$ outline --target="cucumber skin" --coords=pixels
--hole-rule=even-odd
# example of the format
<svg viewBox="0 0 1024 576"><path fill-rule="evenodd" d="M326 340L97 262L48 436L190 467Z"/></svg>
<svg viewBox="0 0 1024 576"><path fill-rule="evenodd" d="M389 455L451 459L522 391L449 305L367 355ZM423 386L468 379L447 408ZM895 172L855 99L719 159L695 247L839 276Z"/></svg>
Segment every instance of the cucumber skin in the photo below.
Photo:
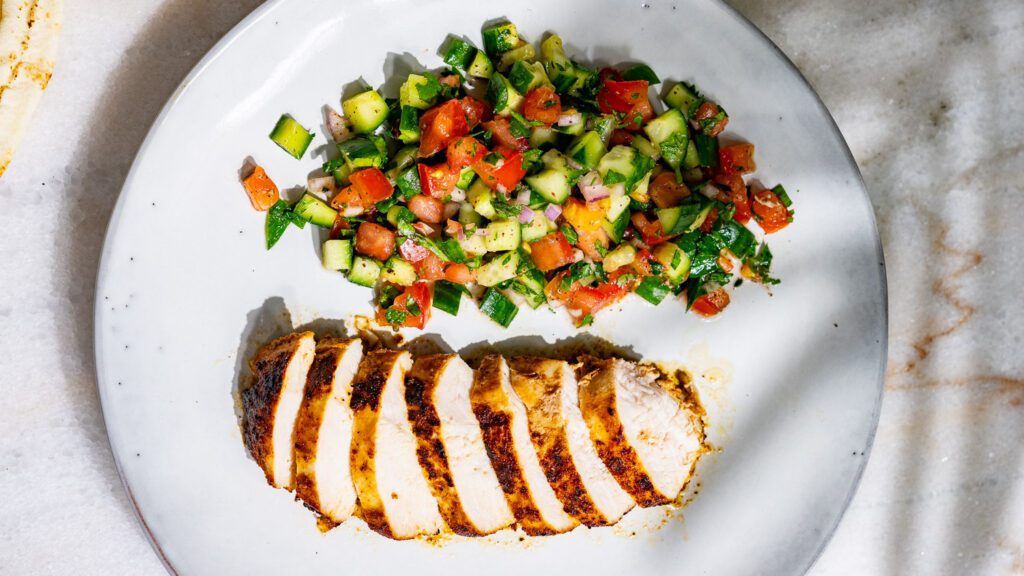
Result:
<svg viewBox="0 0 1024 576"><path fill-rule="evenodd" d="M382 268L379 262L375 260L361 256L356 256L353 261L352 267L347 277L352 282L358 285L372 288L376 283L381 273Z"/></svg>

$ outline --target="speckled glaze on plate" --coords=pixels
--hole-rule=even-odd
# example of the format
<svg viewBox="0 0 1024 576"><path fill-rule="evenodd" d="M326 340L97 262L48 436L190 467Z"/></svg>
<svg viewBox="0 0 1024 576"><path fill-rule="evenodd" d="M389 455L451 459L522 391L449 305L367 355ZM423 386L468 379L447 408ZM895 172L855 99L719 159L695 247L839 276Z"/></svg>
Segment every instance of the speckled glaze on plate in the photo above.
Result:
<svg viewBox="0 0 1024 576"><path fill-rule="evenodd" d="M885 363L887 322L884 267L873 215L857 168L829 113L789 61L754 27L722 3L697 0L662 2L571 1L551 5L515 0L497 6L465 2L280 0L267 3L243 21L208 54L171 98L139 152L112 218L100 268L96 308L96 351L101 395L110 441L124 482L155 548L169 569L180 574L517 574L802 574L820 553L850 500L865 464L877 421ZM482 22L502 16L512 19L530 41L557 30L572 56L596 63L645 61L665 78L691 80L730 111L730 133L757 144L758 177L768 184L783 181L795 200L796 223L773 238L777 274L784 282L770 293L755 286L737 290L726 314L710 323L683 313L678 301L652 307L634 297L597 319L590 332L653 360L684 364L694 372L711 421L710 439L720 450L701 461L690 506L667 515L662 509L630 514L621 526L521 542L514 533L479 541L454 539L441 546L384 540L355 521L322 535L309 514L289 494L269 488L241 444L234 395L240 368L255 344L287 326L368 311L368 292L318 268L314 232L292 229L269 254L263 248L263 217L250 209L236 172L248 155L260 162L283 188L302 182L324 152L320 135L311 149L318 160L295 162L265 136L281 113L290 113L307 126L320 126L323 104L338 106L341 87L361 76L374 85L407 72L411 59L432 68L441 64L435 51L449 32L477 39ZM525 311L504 331L465 304L458 319L439 313L427 328L454 350L475 350L484 342L555 342L576 334L565 315Z"/></svg>

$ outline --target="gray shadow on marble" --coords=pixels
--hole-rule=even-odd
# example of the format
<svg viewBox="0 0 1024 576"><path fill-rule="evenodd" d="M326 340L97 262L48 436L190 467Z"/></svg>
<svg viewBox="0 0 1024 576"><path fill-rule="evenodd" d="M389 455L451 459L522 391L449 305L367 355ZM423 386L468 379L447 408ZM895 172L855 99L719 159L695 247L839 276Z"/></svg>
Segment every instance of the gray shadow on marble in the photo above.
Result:
<svg viewBox="0 0 1024 576"><path fill-rule="evenodd" d="M164 104L189 71L214 44L239 21L260 4L263 0L242 0L214 5L200 0L169 0L155 13L146 27L140 30L106 83L107 87L87 121L89 129L75 151L76 162L67 168L66 180L76 184L77 193L68 197L66 209L59 214L61 234L55 235L57 258L51 266L72 273L73 283L59 287L64 329L57 334L61 353L56 355L67 373L79 373L83 362L90 366L86 373L95 375L93 302L103 297L95 293L97 272L104 236L104 227L97 224L108 222L134 156ZM78 381L69 381L67 393L76 406L76 421L68 424L80 428L85 437L106 437L95 376ZM104 471L114 497L129 511L132 507L121 486L107 442L87 443L93 453L88 455L96 469Z"/></svg>

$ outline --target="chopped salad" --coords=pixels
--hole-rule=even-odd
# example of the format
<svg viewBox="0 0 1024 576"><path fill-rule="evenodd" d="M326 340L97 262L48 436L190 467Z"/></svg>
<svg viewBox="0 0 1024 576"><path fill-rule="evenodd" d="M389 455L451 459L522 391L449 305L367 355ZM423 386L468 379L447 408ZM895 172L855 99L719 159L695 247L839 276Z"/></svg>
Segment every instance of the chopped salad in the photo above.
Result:
<svg viewBox="0 0 1024 576"><path fill-rule="evenodd" d="M520 37L515 25L506 21L483 29L483 49L452 35L441 50L447 70L409 74L395 99L370 88L342 101L342 115L328 108L326 124L337 153L309 178L306 193L294 205L281 200L276 185L260 166L242 181L255 209L265 211L268 250L291 224L301 228L308 223L330 230L322 250L322 266L375 291L376 321L387 326L424 328L433 308L457 315L463 296L472 300L486 315L507 328L522 305L564 307L578 327L591 323L596 314L633 292L654 306L673 295L685 300L687 309L709 318L729 305L729 287L748 281L771 286L771 251L748 226L752 221L767 235L785 228L793 219L790 197L781 185L770 188L748 186L743 177L756 169L753 143L722 144L718 139L730 120L724 108L684 81L664 86L663 105L650 92L663 81L648 65L593 70L568 56L558 35L549 35L537 48ZM286 114L269 136L295 159L302 159L314 135Z"/></svg>

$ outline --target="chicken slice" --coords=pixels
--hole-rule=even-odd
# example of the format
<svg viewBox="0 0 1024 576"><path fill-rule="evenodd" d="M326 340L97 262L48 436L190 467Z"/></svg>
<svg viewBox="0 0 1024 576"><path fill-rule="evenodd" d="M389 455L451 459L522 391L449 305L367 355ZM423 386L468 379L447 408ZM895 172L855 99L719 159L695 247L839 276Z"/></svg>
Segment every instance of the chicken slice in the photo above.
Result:
<svg viewBox="0 0 1024 576"><path fill-rule="evenodd" d="M480 424L487 453L511 509L519 524L528 535L543 535L567 532L579 524L566 512L547 479L531 440L526 408L510 385L508 364L501 356L484 357L476 373L470 395L474 412Z"/></svg>
<svg viewBox="0 0 1024 576"><path fill-rule="evenodd" d="M296 480L296 496L331 524L338 524L348 519L354 511L356 500L349 464L353 417L349 403L353 380L362 356L362 342L357 339L342 339L326 338L317 343L315 356L307 377L305 392L295 426L294 441Z"/></svg>
<svg viewBox="0 0 1024 576"><path fill-rule="evenodd" d="M302 400L306 377L314 357L315 341L313 332L302 332L287 335L272 341L257 352L250 365L255 378L253 384L241 394L244 415L243 432L247 448L265 473L268 482L273 486L290 490L294 487L293 442L294 425Z"/></svg>
<svg viewBox="0 0 1024 576"><path fill-rule="evenodd" d="M669 503L677 498L692 474L697 460L703 451L703 428L697 415L659 383L662 373L653 366L616 359L585 358L581 363L580 406L598 453L610 472L639 505L646 507Z"/></svg>
<svg viewBox="0 0 1024 576"><path fill-rule="evenodd" d="M385 536L396 539L407 539L420 535L436 534L446 526L417 457L416 439L409 421L405 398L405 376L412 364L411 354L403 351L378 350L365 354L353 383L351 402L354 420L350 459L353 479L359 502L359 512L370 528Z"/></svg>
<svg viewBox="0 0 1024 576"><path fill-rule="evenodd" d="M439 354L417 358L406 380L405 396L409 411L409 418L418 441L418 457L447 525L456 533L469 536L489 534L511 525L514 520L484 446L483 438L470 401L470 391L473 381L473 372L458 355Z"/></svg>
<svg viewBox="0 0 1024 576"><path fill-rule="evenodd" d="M548 481L561 501L565 511L587 526L609 525L616 522L635 504L631 496L623 490L598 456L578 403L578 385L573 368L565 361L540 358L511 358L509 362L511 369L511 385L526 407L532 439Z"/></svg>

